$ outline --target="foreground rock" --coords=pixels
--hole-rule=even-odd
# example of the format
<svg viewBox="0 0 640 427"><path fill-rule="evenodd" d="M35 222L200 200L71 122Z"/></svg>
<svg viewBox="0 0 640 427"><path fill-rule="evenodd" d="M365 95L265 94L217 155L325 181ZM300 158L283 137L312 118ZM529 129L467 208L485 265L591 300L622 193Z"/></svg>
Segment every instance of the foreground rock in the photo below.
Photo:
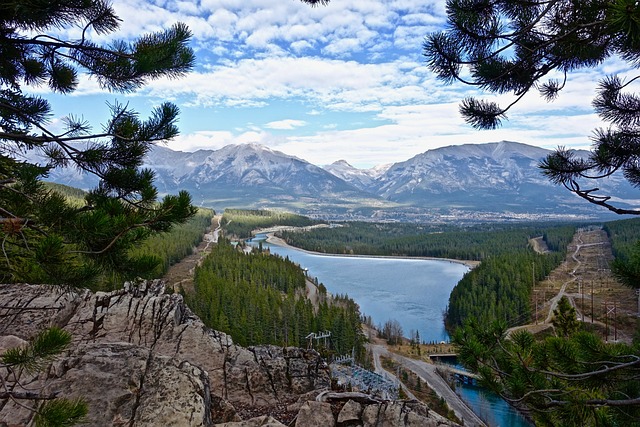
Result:
<svg viewBox="0 0 640 427"><path fill-rule="evenodd" d="M83 397L89 405L88 425L97 426L121 425L131 426L209 426L213 425L266 426L287 425L295 421L295 426L332 425L383 425L387 426L438 425L423 405L390 403L361 404L356 402L316 402L314 397L330 386L329 369L316 352L289 347L265 346L245 348L235 345L229 335L208 329L185 305L180 294L167 295L161 282L129 284L121 291L94 294L88 291L58 292L50 287L26 285L0 285L0 352L25 342L47 326L60 326L73 334L74 348L43 372L30 376L22 374L15 390L39 390L68 398ZM18 402L0 399L0 425L26 425L31 422L33 402L26 400Z"/></svg>

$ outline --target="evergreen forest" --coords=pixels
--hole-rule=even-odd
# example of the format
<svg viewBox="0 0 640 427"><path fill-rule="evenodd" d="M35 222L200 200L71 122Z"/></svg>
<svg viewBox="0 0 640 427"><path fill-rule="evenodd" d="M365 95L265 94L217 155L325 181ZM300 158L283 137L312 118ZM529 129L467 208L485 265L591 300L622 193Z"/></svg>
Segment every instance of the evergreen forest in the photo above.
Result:
<svg viewBox="0 0 640 427"><path fill-rule="evenodd" d="M186 294L186 301L207 326L228 333L237 344L244 346L262 344L307 347L306 337L312 332L317 333L328 330L332 332L330 348L324 348L332 354L351 354L353 349L360 358L364 353L364 336L361 330L361 318L357 304L346 296L328 296L323 286L318 286L317 307L306 297L306 276L299 266L287 259L261 251L245 252L242 247L221 239L210 254L196 270L194 280L195 292Z"/></svg>
<svg viewBox="0 0 640 427"><path fill-rule="evenodd" d="M84 198L88 193L81 189L80 189L62 184L51 182L45 182L44 184L45 188L51 191L54 191L66 197L69 202L80 204Z"/></svg>
<svg viewBox="0 0 640 427"><path fill-rule="evenodd" d="M607 233L612 246L612 251L615 258L623 260L629 258L633 251L640 241L640 218L633 218L635 219L618 220L605 223L603 228Z"/></svg>
<svg viewBox="0 0 640 427"><path fill-rule="evenodd" d="M290 244L318 252L378 255L419 256L482 261L479 265L464 276L451 293L445 316L445 323L450 330L461 325L468 317L474 317L483 323L499 319L511 325L526 323L531 316L530 299L534 283L545 278L564 259L566 247L570 243L576 226L555 224L503 225L478 225L463 229L449 226L411 224L397 224L353 222L327 228L319 228L303 232L283 231L278 233ZM543 254L536 254L529 243L532 237L542 237L550 252Z"/></svg>
<svg viewBox="0 0 640 427"><path fill-rule="evenodd" d="M533 237L542 236L551 251L562 251L570 239L575 227L548 223L520 225L498 224L486 224L467 227L439 224L379 223L362 222L340 222L328 227L311 229L303 232L285 230L275 233L290 245L321 253L447 258L463 260L482 260L497 253L520 251L523 247L527 247L529 239Z"/></svg>
<svg viewBox="0 0 640 427"><path fill-rule="evenodd" d="M194 250L202 240L203 236L208 228L210 227L214 211L204 208L198 208L197 213L189 220L186 223L174 226L169 232L155 235L150 237L146 240L140 246L132 248L132 253L136 256L153 256L159 259L159 264L153 272L151 278L160 278L166 273L170 266L178 262L187 256L192 254Z"/></svg>
<svg viewBox="0 0 640 427"><path fill-rule="evenodd" d="M523 248L519 251L499 253L486 258L479 265L464 276L452 291L446 313L445 323L449 331L461 325L469 318L475 318L480 324L487 324L495 320L501 320L510 326L527 323L531 317L530 302L533 288L537 282L542 280L565 259L564 251L545 254L538 254L527 248Z"/></svg>
<svg viewBox="0 0 640 427"><path fill-rule="evenodd" d="M222 223L228 236L234 236L240 239L251 238L251 232L257 229L277 226L288 226L303 227L321 223L321 221L316 221L304 216L281 211L259 210L225 209L222 219Z"/></svg>

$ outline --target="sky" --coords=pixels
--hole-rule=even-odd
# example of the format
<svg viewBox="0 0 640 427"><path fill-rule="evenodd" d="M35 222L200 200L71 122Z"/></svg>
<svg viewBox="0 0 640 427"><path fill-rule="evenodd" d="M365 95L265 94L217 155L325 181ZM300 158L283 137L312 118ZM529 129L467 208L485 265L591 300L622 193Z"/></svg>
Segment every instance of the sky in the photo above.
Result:
<svg viewBox="0 0 640 427"><path fill-rule="evenodd" d="M113 7L122 20L120 29L113 36L94 36L93 40L107 42L114 36L131 40L143 34L168 28L176 22L185 22L193 33L192 44L197 61L192 72L178 79L158 79L131 94L111 93L101 89L95 80L81 74L78 89L70 95L49 94L46 87L30 89L51 101L54 113L51 126L57 126L68 113L86 119L98 129L109 113L108 103L127 103L145 117L154 107L165 101L175 102L181 110L179 125L182 134L166 145L176 150L218 149L228 144L257 143L319 165L345 160L355 167L363 168L403 161L428 150L444 146L510 140L551 149L558 147L589 148L593 129L603 125L594 113L590 103L599 78L607 74L628 72L624 63L613 58L596 68L573 73L559 98L548 104L534 93L528 95L508 114L509 120L501 129L478 131L466 124L457 112L460 100L468 96L499 100L505 106L513 98L481 93L475 88L458 84L446 85L427 69L421 46L426 35L444 28L446 17L443 0L334 0L327 6L312 7L297 0L211 0L189 1L157 0L114 0ZM78 37L80 29L63 29L63 37Z"/></svg>

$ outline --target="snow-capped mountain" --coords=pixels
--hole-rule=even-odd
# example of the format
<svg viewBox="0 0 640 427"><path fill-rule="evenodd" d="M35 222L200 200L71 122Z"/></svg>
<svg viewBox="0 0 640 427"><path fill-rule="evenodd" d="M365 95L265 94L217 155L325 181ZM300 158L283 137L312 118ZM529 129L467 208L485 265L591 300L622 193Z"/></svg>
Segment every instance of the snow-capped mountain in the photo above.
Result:
<svg viewBox="0 0 640 427"><path fill-rule="evenodd" d="M228 145L218 150L204 150L194 153L173 152L165 148L155 147L145 161L145 166L157 172L159 189L169 192L184 188L190 191L196 202L221 208L235 206L254 206L293 205L303 200L310 206L315 206L319 203L335 203L357 199L379 199L371 194L367 194L341 179L306 161L257 144Z"/></svg>
<svg viewBox="0 0 640 427"><path fill-rule="evenodd" d="M345 160L339 160L331 164L322 166L325 170L358 188L365 191L372 191L370 190L376 186L375 181L393 165L391 164L380 165L369 169L359 169L352 166Z"/></svg>
<svg viewBox="0 0 640 427"><path fill-rule="evenodd" d="M418 155L404 162L396 163L383 174L376 182L375 192L387 199L427 206L438 204L485 207L490 206L506 209L515 209L522 204L527 205L543 196L547 198L557 194L565 198L569 195L545 179L537 166L540 160L548 154L549 150L517 143L503 141L498 143L480 144L469 144L439 148Z"/></svg>
<svg viewBox="0 0 640 427"><path fill-rule="evenodd" d="M552 185L542 174L537 164L551 151L520 143L503 141L495 143L452 146L427 151L403 162L366 170L354 168L345 161L339 161L321 168L301 159L255 144L230 145L217 150L202 150L190 153L176 151L160 146L154 147L145 159L144 166L156 172L156 183L161 193L174 193L184 188L191 193L196 204L222 209L229 207L268 208L284 208L302 213L345 219L379 218L418 220L427 215L450 212L510 212L532 214L539 218L549 214L569 214L600 215L607 212L578 198L560 186ZM624 203L636 205L637 192L620 175L596 183L607 194L612 194ZM74 170L56 171L51 172L50 180L85 189L95 185L95 180Z"/></svg>
<svg viewBox="0 0 640 427"><path fill-rule="evenodd" d="M427 151L404 162L396 163L375 181L372 191L388 200L426 207L443 206L482 210L528 212L570 212L575 211L592 212L595 208L562 187L551 183L540 171L538 164L552 151L516 142L502 141L494 143L449 146ZM631 195L630 186L620 176L598 181L598 186L605 191ZM576 154L587 157L588 152L583 151Z"/></svg>
<svg viewBox="0 0 640 427"><path fill-rule="evenodd" d="M541 174L536 164L550 152L541 148L504 141L499 143L479 144L470 144L445 147L428 151L403 162L394 164L376 181L376 192L388 198L397 199L410 198L417 193L424 192L434 194L450 194L462 191L477 191L484 188L494 190L506 190L517 191L523 183L528 182L543 186L551 185Z"/></svg>
<svg viewBox="0 0 640 427"><path fill-rule="evenodd" d="M297 194L314 194L339 191L352 191L353 187L322 169L305 161L265 147L257 144L228 145L210 154L206 159L187 174L183 175L181 180L197 182L199 186L215 183L245 186L261 186L286 188L292 190Z"/></svg>

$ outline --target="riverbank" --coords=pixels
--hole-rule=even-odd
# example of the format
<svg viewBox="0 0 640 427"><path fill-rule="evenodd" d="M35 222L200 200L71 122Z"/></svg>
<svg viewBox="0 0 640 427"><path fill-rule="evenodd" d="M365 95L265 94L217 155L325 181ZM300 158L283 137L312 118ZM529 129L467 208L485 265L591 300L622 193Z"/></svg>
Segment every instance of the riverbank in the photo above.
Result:
<svg viewBox="0 0 640 427"><path fill-rule="evenodd" d="M274 232L266 232L266 242L278 246L287 247L304 252L309 254L321 256L337 256L341 257L364 258L396 259L420 259L425 260L446 261L464 265L472 269L476 267L480 264L480 261L466 260L460 260L448 258L428 257L415 257L405 256L383 255L371 255L349 254L335 254L312 251L289 245L285 240L274 235ZM257 230L256 234L262 234L263 232Z"/></svg>

